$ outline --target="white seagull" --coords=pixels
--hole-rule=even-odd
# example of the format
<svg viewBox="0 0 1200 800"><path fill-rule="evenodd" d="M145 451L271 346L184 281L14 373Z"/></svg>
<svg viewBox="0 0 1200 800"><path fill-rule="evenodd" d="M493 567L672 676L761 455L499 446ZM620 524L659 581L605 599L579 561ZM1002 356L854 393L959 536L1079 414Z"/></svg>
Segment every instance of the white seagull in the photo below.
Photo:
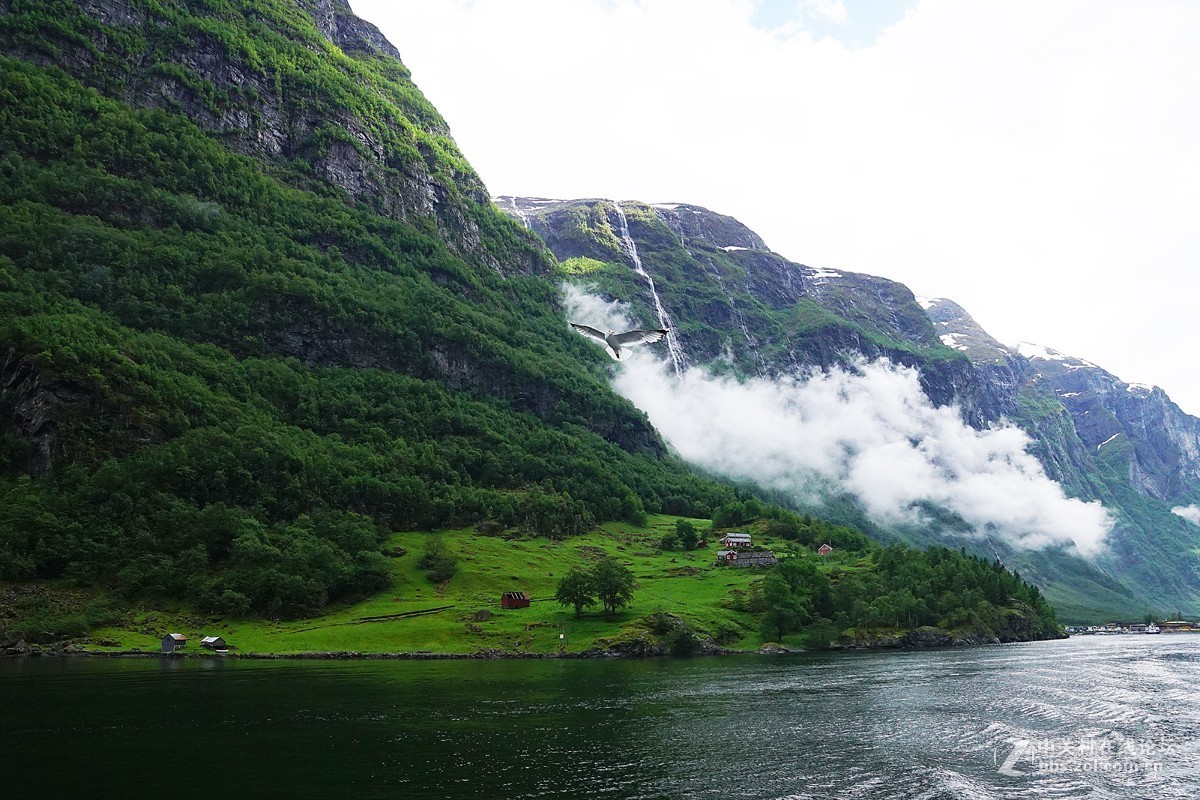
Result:
<svg viewBox="0 0 1200 800"><path fill-rule="evenodd" d="M613 359L618 361L622 360L623 348L660 341L668 335L669 329L632 330L620 333L610 330L604 332L583 324L571 322L570 326L583 335L604 344L606 351Z"/></svg>

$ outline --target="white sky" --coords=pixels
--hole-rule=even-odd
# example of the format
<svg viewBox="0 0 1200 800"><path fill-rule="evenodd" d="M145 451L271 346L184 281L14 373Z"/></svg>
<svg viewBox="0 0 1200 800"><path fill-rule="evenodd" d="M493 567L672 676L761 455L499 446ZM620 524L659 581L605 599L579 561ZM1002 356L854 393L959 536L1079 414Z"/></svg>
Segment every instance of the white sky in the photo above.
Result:
<svg viewBox="0 0 1200 800"><path fill-rule="evenodd" d="M779 253L805 264L871 273L903 281L919 295L953 298L1003 343L1031 340L1097 363L1125 380L1160 385L1188 412L1200 415L1200 307L1200 3L1187 0L463 0L350 0L357 14L375 23L400 51L416 82L447 119L461 148L494 194L695 203L742 220Z"/></svg>

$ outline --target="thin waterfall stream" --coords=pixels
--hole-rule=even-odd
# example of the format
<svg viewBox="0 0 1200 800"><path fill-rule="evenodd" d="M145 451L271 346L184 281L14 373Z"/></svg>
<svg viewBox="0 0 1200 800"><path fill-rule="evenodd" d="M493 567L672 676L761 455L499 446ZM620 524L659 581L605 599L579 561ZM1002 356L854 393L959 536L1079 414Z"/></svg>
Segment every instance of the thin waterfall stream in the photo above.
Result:
<svg viewBox="0 0 1200 800"><path fill-rule="evenodd" d="M627 217L618 200L612 200L620 226L620 233L625 251L636 273L644 278L651 294L660 326L668 330L666 339L671 360L677 377L681 377L685 361L685 357L677 339L671 319L665 309L657 292L654 280L644 268L629 230Z"/></svg>

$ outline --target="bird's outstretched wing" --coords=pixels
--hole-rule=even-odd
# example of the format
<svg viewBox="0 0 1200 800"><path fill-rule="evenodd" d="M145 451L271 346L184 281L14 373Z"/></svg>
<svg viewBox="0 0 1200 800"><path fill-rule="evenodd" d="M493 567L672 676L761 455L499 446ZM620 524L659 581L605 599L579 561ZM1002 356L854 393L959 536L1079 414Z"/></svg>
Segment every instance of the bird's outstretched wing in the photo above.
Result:
<svg viewBox="0 0 1200 800"><path fill-rule="evenodd" d="M605 343L605 333L589 326L577 323L571 322L570 326L583 335L594 340Z"/></svg>
<svg viewBox="0 0 1200 800"><path fill-rule="evenodd" d="M613 338L617 343L623 346L632 346L659 341L669 334L667 329L659 329L645 330L639 329L625 332L615 335Z"/></svg>

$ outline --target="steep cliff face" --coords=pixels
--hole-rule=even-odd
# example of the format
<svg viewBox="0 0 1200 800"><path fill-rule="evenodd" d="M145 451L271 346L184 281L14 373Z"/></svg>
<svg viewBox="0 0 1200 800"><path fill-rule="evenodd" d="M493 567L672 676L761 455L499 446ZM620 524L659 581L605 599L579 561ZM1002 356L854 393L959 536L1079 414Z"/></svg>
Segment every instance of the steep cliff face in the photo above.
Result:
<svg viewBox="0 0 1200 800"><path fill-rule="evenodd" d="M299 0L291 7L236 8L225 3L150 4L125 0L59 0L41 5L0 0L0 52L34 63L55 66L133 106L183 114L238 152L270 164L279 178L327 193L333 187L353 203L362 203L393 218L416 224L431 224L454 252L489 268L511 272L544 272L550 267L537 243L526 239L500 259L495 252L497 220L484 185L459 152L443 119L418 91L395 50L373 25L354 16L345 0Z"/></svg>
<svg viewBox="0 0 1200 800"><path fill-rule="evenodd" d="M659 299L673 321L684 354L694 363L728 362L744 373L770 375L813 366L824 367L883 357L919 369L926 393L938 405L957 404L967 422L980 428L1008 411L1015 402L978 377L969 359L942 344L930 320L906 286L883 278L814 268L792 262L768 249L761 238L737 220L694 205L620 202L636 259L653 279ZM498 197L496 206L539 235L560 260L568 279L595 287L608 296L628 302L642 324L656 324L648 282L635 273L630 244L626 244L614 201Z"/></svg>
<svg viewBox="0 0 1200 800"><path fill-rule="evenodd" d="M1012 348L1002 345L984 331L960 306L944 299L924 301L929 314L944 342L969 356L980 374L996 384L998 391L1015 398L1016 409L1008 416L1032 436L1032 451L1050 474L1076 497L1099 500L1113 513L1115 525L1106 556L1099 560L1110 574L1121 576L1137 596L1156 602L1192 607L1198 602L1196 577L1200 568L1195 552L1198 530L1169 512L1173 506L1191 503L1200 493L1200 421L1182 412L1160 388L1125 383L1095 364L1028 342ZM1028 559L1023 572L1036 575L1039 565Z"/></svg>
<svg viewBox="0 0 1200 800"><path fill-rule="evenodd" d="M935 299L923 302L943 341L965 353L998 389L1015 400L1020 395L1040 398L1058 414L1068 413L1076 444L1087 453L1097 453L1122 438L1130 445L1129 482L1141 495L1163 501L1175 500L1188 495L1200 480L1200 420L1183 413L1160 388L1126 383L1095 364L1026 342L1012 349L1001 344L985 332L961 307L949 300ZM1076 457L1075 466L1090 472L1089 465ZM1035 427L1030 432L1043 439Z"/></svg>
<svg viewBox="0 0 1200 800"><path fill-rule="evenodd" d="M918 299L903 285L883 278L796 264L770 251L760 237L735 220L693 205L621 202L630 242L625 242L613 201L501 197L496 205L542 237L562 262L564 277L627 303L640 322L654 324L649 284L635 273L634 260L653 278L659 300L673 321L688 362L762 377L880 357L918 369L925 394L937 405L956 404L966 422L980 429L1008 419L1031 435L1029 450L1070 496L1104 503L1114 522L1107 553L1089 564L1064 552L1024 554L998 542L960 537L953 524L903 530L900 535L917 540L980 547L1044 581L1052 597L1080 614L1090 607L1128 611L1157 604L1196 605L1196 532L1170 512L1171 504L1188 502L1200 492L1198 421L1182 413L1160 390L1127 385L1096 366L1042 349L1013 349L998 342L952 300Z"/></svg>
<svg viewBox="0 0 1200 800"><path fill-rule="evenodd" d="M1070 413L1080 440L1090 450L1101 451L1123 437L1130 444L1129 481L1142 495L1159 500L1175 500L1193 490L1200 480L1200 420L1183 413L1160 388L1126 383L1094 364L1064 356L1048 349L1024 346L1020 349L1029 359L1033 367L1051 386L1063 405Z"/></svg>

